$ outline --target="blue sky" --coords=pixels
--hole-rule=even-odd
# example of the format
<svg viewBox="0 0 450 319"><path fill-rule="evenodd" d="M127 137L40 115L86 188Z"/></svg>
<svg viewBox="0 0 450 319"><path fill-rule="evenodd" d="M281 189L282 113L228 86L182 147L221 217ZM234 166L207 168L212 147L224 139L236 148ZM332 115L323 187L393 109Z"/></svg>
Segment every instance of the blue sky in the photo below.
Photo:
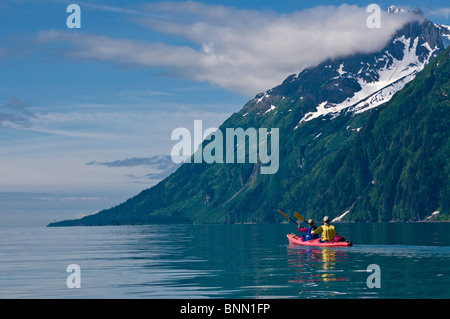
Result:
<svg viewBox="0 0 450 319"><path fill-rule="evenodd" d="M176 142L170 140L170 134L177 126L192 129L194 119L203 119L203 128L216 127L258 93L278 85L286 76L333 54L344 54L356 50L376 50L389 35L396 22L392 22L369 41L361 41L357 23L368 15L364 11L369 3L376 3L383 9L392 4L411 7L419 6L432 22L450 25L450 6L447 1L350 1L346 2L334 1L273 1L243 0L182 2L130 1L26 1L3 0L0 7L0 225L44 225L51 221L79 217L117 204L156 183L162 175L174 169L167 157ZM73 2L81 7L81 29L68 29L66 7ZM344 39L334 42L325 36L329 33L353 29Z"/></svg>

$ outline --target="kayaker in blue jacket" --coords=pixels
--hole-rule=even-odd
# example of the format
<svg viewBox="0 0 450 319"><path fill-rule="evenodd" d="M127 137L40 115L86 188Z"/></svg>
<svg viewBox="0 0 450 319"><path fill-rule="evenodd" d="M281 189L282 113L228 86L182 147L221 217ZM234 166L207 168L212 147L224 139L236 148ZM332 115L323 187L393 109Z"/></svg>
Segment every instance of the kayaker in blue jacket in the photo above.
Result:
<svg viewBox="0 0 450 319"><path fill-rule="evenodd" d="M314 221L311 219L309 219L307 223L308 223L308 226L304 228L301 228L299 224L298 232L305 232L306 234L302 236L301 236L303 241L307 241L312 239L316 239L319 238L319 235L315 234L311 234L311 230L312 231L318 228L314 225Z"/></svg>

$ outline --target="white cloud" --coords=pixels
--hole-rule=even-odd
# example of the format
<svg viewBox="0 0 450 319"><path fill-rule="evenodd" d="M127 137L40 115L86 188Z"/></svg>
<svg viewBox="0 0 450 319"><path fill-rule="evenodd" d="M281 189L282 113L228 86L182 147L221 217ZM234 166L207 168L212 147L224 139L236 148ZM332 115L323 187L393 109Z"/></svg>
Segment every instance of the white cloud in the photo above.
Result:
<svg viewBox="0 0 450 319"><path fill-rule="evenodd" d="M398 29L413 17L409 14L389 14L382 12L380 29L369 29L365 23L370 14L363 8L351 5L332 6L322 6L286 14L267 11L245 10L216 5L210 5L193 2L164 2L142 5L142 13L149 12L141 17L133 16L133 20L142 25L155 31L189 40L189 46L155 42L149 43L90 34L55 31L40 31L37 39L42 42L69 42L73 47L65 54L78 59L91 59L114 62L123 65L134 65L148 67L162 67L171 75L190 79L196 81L206 81L216 86L223 87L242 94L253 95L277 85L289 75L300 72L304 67L317 64L327 58L340 56L358 52L373 52L381 49Z"/></svg>
<svg viewBox="0 0 450 319"><path fill-rule="evenodd" d="M441 17L448 19L450 16L450 7L445 7L447 8L442 8L431 10L425 10L428 16Z"/></svg>

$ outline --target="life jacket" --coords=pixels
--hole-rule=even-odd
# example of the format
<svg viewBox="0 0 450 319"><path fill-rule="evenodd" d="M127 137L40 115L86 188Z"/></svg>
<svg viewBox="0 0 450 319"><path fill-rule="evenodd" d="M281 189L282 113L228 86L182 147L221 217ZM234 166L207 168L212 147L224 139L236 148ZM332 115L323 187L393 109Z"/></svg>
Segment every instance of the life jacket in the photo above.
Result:
<svg viewBox="0 0 450 319"><path fill-rule="evenodd" d="M322 234L322 236L321 240L323 241L327 241L334 238L336 235L336 230L334 226L332 225L323 225L316 229L318 230L314 231Z"/></svg>

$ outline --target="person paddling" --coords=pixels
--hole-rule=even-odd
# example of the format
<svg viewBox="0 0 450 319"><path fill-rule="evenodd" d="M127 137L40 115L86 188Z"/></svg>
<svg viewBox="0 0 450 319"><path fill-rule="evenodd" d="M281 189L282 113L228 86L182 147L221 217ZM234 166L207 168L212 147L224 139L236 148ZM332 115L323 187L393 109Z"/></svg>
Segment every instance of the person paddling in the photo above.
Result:
<svg viewBox="0 0 450 319"><path fill-rule="evenodd" d="M301 232L305 232L306 234L302 236L302 240L305 241L311 240L312 239L316 239L320 237L316 234L312 234L312 231L318 228L314 225L314 221L311 219L310 218L307 222L308 226L304 228L303 229L299 223L298 231Z"/></svg>
<svg viewBox="0 0 450 319"><path fill-rule="evenodd" d="M311 234L322 234L321 241L322 242L326 242L330 241L337 235L335 226L331 225L330 224L329 217L325 216L323 220L324 224L316 229L311 231Z"/></svg>

